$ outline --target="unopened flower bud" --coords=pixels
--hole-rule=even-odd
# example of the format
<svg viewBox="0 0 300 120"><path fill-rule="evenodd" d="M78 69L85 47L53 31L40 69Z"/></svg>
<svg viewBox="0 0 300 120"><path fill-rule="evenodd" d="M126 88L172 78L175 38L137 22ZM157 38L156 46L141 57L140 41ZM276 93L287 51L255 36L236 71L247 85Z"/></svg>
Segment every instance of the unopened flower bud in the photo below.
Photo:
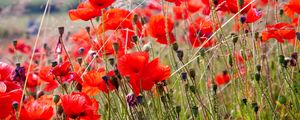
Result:
<svg viewBox="0 0 300 120"><path fill-rule="evenodd" d="M184 54L182 50L178 50L177 52L177 56L180 61L184 60L183 59Z"/></svg>
<svg viewBox="0 0 300 120"><path fill-rule="evenodd" d="M137 44L138 38L138 36L134 36L136 35L132 36L132 41L136 44Z"/></svg>
<svg viewBox="0 0 300 120"><path fill-rule="evenodd" d="M16 40L14 40L13 43L14 48L16 48L18 41Z"/></svg>
<svg viewBox="0 0 300 120"><path fill-rule="evenodd" d="M87 26L85 28L88 34L90 35L90 28L91 27Z"/></svg>
<svg viewBox="0 0 300 120"><path fill-rule="evenodd" d="M119 44L116 42L115 41L112 45L114 51L117 52L119 49Z"/></svg>
<svg viewBox="0 0 300 120"><path fill-rule="evenodd" d="M58 95L54 95L53 97L53 101L56 105L59 101L60 99L60 96Z"/></svg>
<svg viewBox="0 0 300 120"><path fill-rule="evenodd" d="M177 51L178 49L179 48L177 43L173 43L175 44L172 44L172 47L174 51Z"/></svg>
<svg viewBox="0 0 300 120"><path fill-rule="evenodd" d="M255 75L255 79L258 83L260 81L261 75L259 72L256 72Z"/></svg>
<svg viewBox="0 0 300 120"><path fill-rule="evenodd" d="M198 107L197 106L193 106L192 109L192 113L194 116L198 116L199 110L198 112Z"/></svg>
<svg viewBox="0 0 300 120"><path fill-rule="evenodd" d="M53 61L52 63L52 67L54 67L58 64L57 61Z"/></svg>
<svg viewBox="0 0 300 120"><path fill-rule="evenodd" d="M108 60L110 65L113 66L114 66L115 62L115 59L113 58L109 58Z"/></svg>
<svg viewBox="0 0 300 120"><path fill-rule="evenodd" d="M77 60L77 61L80 66L83 62L83 58L82 57L78 57Z"/></svg>
<svg viewBox="0 0 300 120"><path fill-rule="evenodd" d="M189 72L190 77L193 79L195 79L196 75L196 73L194 69L190 69Z"/></svg>

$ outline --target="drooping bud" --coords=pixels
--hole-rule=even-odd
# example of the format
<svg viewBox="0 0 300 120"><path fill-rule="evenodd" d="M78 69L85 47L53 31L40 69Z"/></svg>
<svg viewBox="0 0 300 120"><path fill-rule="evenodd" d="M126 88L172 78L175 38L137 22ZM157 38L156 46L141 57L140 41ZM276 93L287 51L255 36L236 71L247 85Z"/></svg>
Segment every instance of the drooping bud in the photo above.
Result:
<svg viewBox="0 0 300 120"><path fill-rule="evenodd" d="M183 58L184 54L182 50L177 50L179 51L176 51L178 59L181 61L183 60Z"/></svg>

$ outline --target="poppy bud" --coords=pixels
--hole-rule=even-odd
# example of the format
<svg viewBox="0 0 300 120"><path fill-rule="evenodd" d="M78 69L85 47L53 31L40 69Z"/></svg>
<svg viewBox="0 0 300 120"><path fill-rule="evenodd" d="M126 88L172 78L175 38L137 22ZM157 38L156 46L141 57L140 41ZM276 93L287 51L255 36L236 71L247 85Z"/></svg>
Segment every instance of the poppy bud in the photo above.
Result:
<svg viewBox="0 0 300 120"><path fill-rule="evenodd" d="M114 58L109 58L108 60L110 65L113 66L114 66L115 61Z"/></svg>
<svg viewBox="0 0 300 120"><path fill-rule="evenodd" d="M278 100L280 104L285 104L286 102L287 101L285 96L278 96Z"/></svg>
<svg viewBox="0 0 300 120"><path fill-rule="evenodd" d="M233 39L233 44L235 45L237 43L238 39L238 35L237 35L233 33L232 35Z"/></svg>
<svg viewBox="0 0 300 120"><path fill-rule="evenodd" d="M259 109L259 107L257 103L252 103L252 107L255 113L257 113Z"/></svg>
<svg viewBox="0 0 300 120"><path fill-rule="evenodd" d="M60 115L63 113L63 109L61 105L58 105L56 111L57 114Z"/></svg>
<svg viewBox="0 0 300 120"><path fill-rule="evenodd" d="M136 35L132 36L132 41L136 44L138 40L138 36L134 36Z"/></svg>
<svg viewBox="0 0 300 120"><path fill-rule="evenodd" d="M296 37L299 41L300 39L300 33L298 32L296 32Z"/></svg>
<svg viewBox="0 0 300 120"><path fill-rule="evenodd" d="M244 0L238 0L238 3L241 8L244 3Z"/></svg>
<svg viewBox="0 0 300 120"><path fill-rule="evenodd" d="M202 49L201 47L200 52L200 54L203 58L205 55L205 49Z"/></svg>
<svg viewBox="0 0 300 120"><path fill-rule="evenodd" d="M134 14L134 18L133 19L134 23L137 23L138 22L138 18L139 19L137 14Z"/></svg>
<svg viewBox="0 0 300 120"><path fill-rule="evenodd" d="M111 79L111 82L116 89L118 90L119 85L118 80L115 76L113 76L109 79Z"/></svg>
<svg viewBox="0 0 300 120"><path fill-rule="evenodd" d="M258 83L260 81L261 75L259 72L256 72L255 75L255 79Z"/></svg>
<svg viewBox="0 0 300 120"><path fill-rule="evenodd" d="M196 92L196 87L192 85L191 87L190 85L190 91L195 94Z"/></svg>
<svg viewBox="0 0 300 120"><path fill-rule="evenodd" d="M82 57L78 57L77 60L78 64L81 65L83 61L83 58Z"/></svg>
<svg viewBox="0 0 300 120"><path fill-rule="evenodd" d="M283 64L285 60L285 56L283 55L279 55L279 63L282 64Z"/></svg>
<svg viewBox="0 0 300 120"><path fill-rule="evenodd" d="M114 51L117 52L119 49L119 44L115 42L112 44L112 46Z"/></svg>
<svg viewBox="0 0 300 120"><path fill-rule="evenodd" d="M197 106L193 106L192 109L192 113L194 116L198 116L199 110L198 112L198 107Z"/></svg>
<svg viewBox="0 0 300 120"><path fill-rule="evenodd" d="M283 15L284 11L283 9L280 9L279 13L281 17Z"/></svg>
<svg viewBox="0 0 300 120"><path fill-rule="evenodd" d="M175 51L177 52L177 56L180 61L184 60L183 59L183 56L184 54L182 50L177 50L179 51Z"/></svg>
<svg viewBox="0 0 300 120"><path fill-rule="evenodd" d="M90 35L90 27L88 26L84 28L86 29L86 30L89 35Z"/></svg>
<svg viewBox="0 0 300 120"><path fill-rule="evenodd" d="M177 114L179 114L181 111L181 106L179 105L178 104L175 108Z"/></svg>
<svg viewBox="0 0 300 120"><path fill-rule="evenodd" d="M187 74L188 73L185 72L181 73L181 76L182 80L186 81L187 77Z"/></svg>
<svg viewBox="0 0 300 120"><path fill-rule="evenodd" d="M16 40L14 40L13 43L14 48L16 48L18 41Z"/></svg>
<svg viewBox="0 0 300 120"><path fill-rule="evenodd" d="M18 110L19 103L15 101L11 103L13 104L12 105L13 109Z"/></svg>
<svg viewBox="0 0 300 120"><path fill-rule="evenodd" d="M219 0L213 0L214 5L216 5L217 7Z"/></svg>
<svg viewBox="0 0 300 120"><path fill-rule="evenodd" d="M259 73L261 70L261 65L259 64L257 66L256 64L256 69Z"/></svg>
<svg viewBox="0 0 300 120"><path fill-rule="evenodd" d="M217 85L215 84L213 84L213 87L212 87L215 94L217 91Z"/></svg>
<svg viewBox="0 0 300 120"><path fill-rule="evenodd" d="M248 99L244 98L243 97L242 102L245 106L247 104L247 100Z"/></svg>
<svg viewBox="0 0 300 120"><path fill-rule="evenodd" d="M173 43L175 44L172 44L172 47L174 51L177 51L179 47L177 43Z"/></svg>
<svg viewBox="0 0 300 120"><path fill-rule="evenodd" d="M233 65L232 54L229 54L228 61L230 66L232 67Z"/></svg>
<svg viewBox="0 0 300 120"><path fill-rule="evenodd" d="M64 27L58 27L58 29L60 36L62 36L64 32Z"/></svg>
<svg viewBox="0 0 300 120"><path fill-rule="evenodd" d="M53 61L52 63L52 67L54 67L58 64L57 61Z"/></svg>
<svg viewBox="0 0 300 120"><path fill-rule="evenodd" d="M194 69L190 69L189 72L190 77L193 79L195 79L196 74Z"/></svg>
<svg viewBox="0 0 300 120"><path fill-rule="evenodd" d="M59 102L60 98L60 96L58 95L54 95L53 98L54 103L57 104Z"/></svg>
<svg viewBox="0 0 300 120"><path fill-rule="evenodd" d="M245 24L246 18L245 16L241 16L240 18L240 22L243 24L244 22Z"/></svg>

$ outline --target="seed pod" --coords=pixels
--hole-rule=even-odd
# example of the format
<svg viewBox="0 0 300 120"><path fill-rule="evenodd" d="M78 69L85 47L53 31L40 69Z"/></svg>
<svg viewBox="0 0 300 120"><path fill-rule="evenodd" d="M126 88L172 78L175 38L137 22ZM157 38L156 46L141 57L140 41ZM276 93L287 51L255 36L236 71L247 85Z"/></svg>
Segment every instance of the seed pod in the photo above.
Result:
<svg viewBox="0 0 300 120"><path fill-rule="evenodd" d="M64 27L58 27L58 29L60 36L62 36L64 32Z"/></svg>

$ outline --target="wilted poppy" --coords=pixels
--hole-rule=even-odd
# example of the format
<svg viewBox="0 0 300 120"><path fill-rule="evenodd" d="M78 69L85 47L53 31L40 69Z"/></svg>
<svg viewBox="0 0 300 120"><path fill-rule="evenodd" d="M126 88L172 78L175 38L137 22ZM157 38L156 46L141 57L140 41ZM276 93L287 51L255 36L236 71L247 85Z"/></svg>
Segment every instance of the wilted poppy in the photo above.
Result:
<svg viewBox="0 0 300 120"><path fill-rule="evenodd" d="M165 16L163 15L155 15L157 16L152 16L149 21L148 26L148 31L152 37L156 38L157 39L156 41L162 44L168 44L167 36L167 32L169 36L168 36L170 40L170 44L171 44L175 42L175 38L172 32L174 25L173 21L169 18L166 19L167 21L167 26L168 28L166 30L165 18Z"/></svg>
<svg viewBox="0 0 300 120"><path fill-rule="evenodd" d="M146 90L151 90L155 83L163 81L169 78L170 74L170 67L159 64L159 59L157 58L153 60L150 62L148 62L149 57L148 53L144 52L136 52L134 53L127 54L119 58L117 65L121 75L128 76L130 77L130 81L129 81L135 94L137 95L139 94L141 89Z"/></svg>

